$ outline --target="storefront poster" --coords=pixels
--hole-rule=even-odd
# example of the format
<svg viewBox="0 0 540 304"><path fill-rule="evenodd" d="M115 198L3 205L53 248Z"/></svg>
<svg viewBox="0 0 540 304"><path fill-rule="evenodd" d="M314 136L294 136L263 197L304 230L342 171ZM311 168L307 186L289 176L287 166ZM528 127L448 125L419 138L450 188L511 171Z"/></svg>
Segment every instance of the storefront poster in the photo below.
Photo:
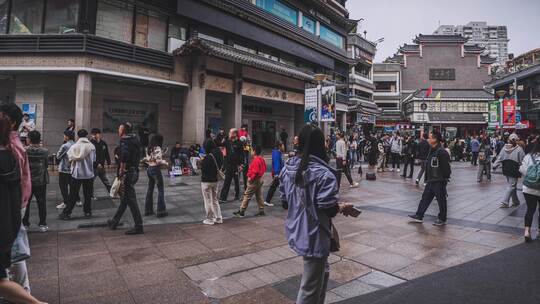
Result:
<svg viewBox="0 0 540 304"><path fill-rule="evenodd" d="M515 126L516 122L515 111L516 113L516 103L515 99L504 99L503 104L503 126L507 127L511 127Z"/></svg>
<svg viewBox="0 0 540 304"><path fill-rule="evenodd" d="M28 103L24 103L21 105L21 109L23 113L24 114L28 114L29 116L30 121L34 122L34 124L36 123L36 119L37 111L36 113L37 107L37 105L35 104Z"/></svg>
<svg viewBox="0 0 540 304"><path fill-rule="evenodd" d="M500 126L501 101L490 101L488 107L489 105L489 119L488 126L494 128L496 128Z"/></svg>
<svg viewBox="0 0 540 304"><path fill-rule="evenodd" d="M312 88L310 89L306 89L305 92L304 96L305 100L304 121L306 123L312 123L317 121L317 90L316 88Z"/></svg>
<svg viewBox="0 0 540 304"><path fill-rule="evenodd" d="M327 87L322 87L321 92L321 122L332 122L336 121L336 86L325 86Z"/></svg>
<svg viewBox="0 0 540 304"><path fill-rule="evenodd" d="M116 132L119 125L124 122L129 122L133 124L135 131L144 123L151 133L154 133L158 131L157 124L158 126L158 105L153 103L147 103L104 99L103 104L103 132L108 133L112 133Z"/></svg>

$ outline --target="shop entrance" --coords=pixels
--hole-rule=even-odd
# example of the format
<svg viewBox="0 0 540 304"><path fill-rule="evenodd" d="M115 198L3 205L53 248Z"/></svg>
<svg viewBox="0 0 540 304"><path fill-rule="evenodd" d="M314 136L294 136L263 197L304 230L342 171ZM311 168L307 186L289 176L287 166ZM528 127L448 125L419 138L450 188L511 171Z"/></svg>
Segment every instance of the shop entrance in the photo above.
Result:
<svg viewBox="0 0 540 304"><path fill-rule="evenodd" d="M273 148L275 144L276 140L276 122L274 121L252 120L252 139L253 145L258 145L265 149Z"/></svg>

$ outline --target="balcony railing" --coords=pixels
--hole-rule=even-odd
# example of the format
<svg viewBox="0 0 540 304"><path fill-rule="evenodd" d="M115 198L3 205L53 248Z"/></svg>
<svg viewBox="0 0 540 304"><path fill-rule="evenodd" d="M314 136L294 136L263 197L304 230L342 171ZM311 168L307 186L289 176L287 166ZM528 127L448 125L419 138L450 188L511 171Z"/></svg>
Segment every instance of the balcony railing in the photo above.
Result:
<svg viewBox="0 0 540 304"><path fill-rule="evenodd" d="M85 53L134 62L169 69L173 69L174 65L172 55L161 51L146 48L97 36L85 34L66 34L64 35L0 35L0 53Z"/></svg>

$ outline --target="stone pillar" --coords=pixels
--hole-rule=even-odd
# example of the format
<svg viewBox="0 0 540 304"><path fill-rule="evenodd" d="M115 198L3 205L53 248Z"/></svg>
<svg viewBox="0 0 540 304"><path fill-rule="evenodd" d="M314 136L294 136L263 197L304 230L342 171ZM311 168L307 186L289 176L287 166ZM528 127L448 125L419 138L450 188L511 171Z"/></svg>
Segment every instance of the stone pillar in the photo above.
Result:
<svg viewBox="0 0 540 304"><path fill-rule="evenodd" d="M347 116L348 112L343 112L341 123L342 128L343 132L346 132L347 130Z"/></svg>
<svg viewBox="0 0 540 304"><path fill-rule="evenodd" d="M240 128L242 123L242 92L243 82L241 72L241 66L235 64L233 82L233 93L227 101L222 104L222 114L223 126L227 134L229 129L234 128Z"/></svg>
<svg viewBox="0 0 540 304"><path fill-rule="evenodd" d="M192 56L193 68L191 77L191 87L188 89L186 98L185 98L182 110L182 142L185 144L202 144L204 139L205 125L205 115L206 93L205 85L206 75L206 58L202 56Z"/></svg>
<svg viewBox="0 0 540 304"><path fill-rule="evenodd" d="M91 126L91 109L92 87L92 79L90 73L83 73L78 74L77 78L75 102L75 119L76 131L83 128L90 132Z"/></svg>

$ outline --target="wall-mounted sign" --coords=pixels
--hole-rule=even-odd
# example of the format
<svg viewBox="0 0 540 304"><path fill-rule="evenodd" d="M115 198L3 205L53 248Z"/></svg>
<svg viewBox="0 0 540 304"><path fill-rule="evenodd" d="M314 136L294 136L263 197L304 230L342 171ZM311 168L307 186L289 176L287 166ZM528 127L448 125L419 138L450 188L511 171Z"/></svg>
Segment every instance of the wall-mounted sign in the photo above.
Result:
<svg viewBox="0 0 540 304"><path fill-rule="evenodd" d="M321 92L321 121L324 122L332 122L336 120L336 86L325 86L327 87L322 87Z"/></svg>
<svg viewBox="0 0 540 304"><path fill-rule="evenodd" d="M358 123L375 124L376 122L376 116L372 114L369 114L357 113L357 121Z"/></svg>
<svg viewBox="0 0 540 304"><path fill-rule="evenodd" d="M496 128L500 126L501 101L490 101L489 104L488 108L489 112L488 125L489 127Z"/></svg>
<svg viewBox="0 0 540 304"><path fill-rule="evenodd" d="M24 114L28 114L29 116L29 120L35 123L36 123L37 113L37 104L31 103L24 103L22 104L21 105L21 109L23 113Z"/></svg>
<svg viewBox="0 0 540 304"><path fill-rule="evenodd" d="M429 69L429 79L432 80L455 80L455 69Z"/></svg>
<svg viewBox="0 0 540 304"><path fill-rule="evenodd" d="M278 89L270 87L255 84L244 82L242 86L242 95L247 96L259 98L285 102L303 105L304 103L304 97L302 93L298 93L290 91Z"/></svg>
<svg viewBox="0 0 540 304"><path fill-rule="evenodd" d="M305 103L304 112L304 122L307 123L312 123L317 121L317 103L318 93L316 88L305 89L304 99Z"/></svg>
<svg viewBox="0 0 540 304"><path fill-rule="evenodd" d="M119 125L124 122L129 122L133 124L135 131L144 123L147 128L153 133L158 132L158 105L153 103L148 103L103 99L103 132L108 133L113 133L117 131Z"/></svg>
<svg viewBox="0 0 540 304"><path fill-rule="evenodd" d="M507 127L511 127L515 126L516 122L516 100L514 99L504 99L503 102L503 126Z"/></svg>

